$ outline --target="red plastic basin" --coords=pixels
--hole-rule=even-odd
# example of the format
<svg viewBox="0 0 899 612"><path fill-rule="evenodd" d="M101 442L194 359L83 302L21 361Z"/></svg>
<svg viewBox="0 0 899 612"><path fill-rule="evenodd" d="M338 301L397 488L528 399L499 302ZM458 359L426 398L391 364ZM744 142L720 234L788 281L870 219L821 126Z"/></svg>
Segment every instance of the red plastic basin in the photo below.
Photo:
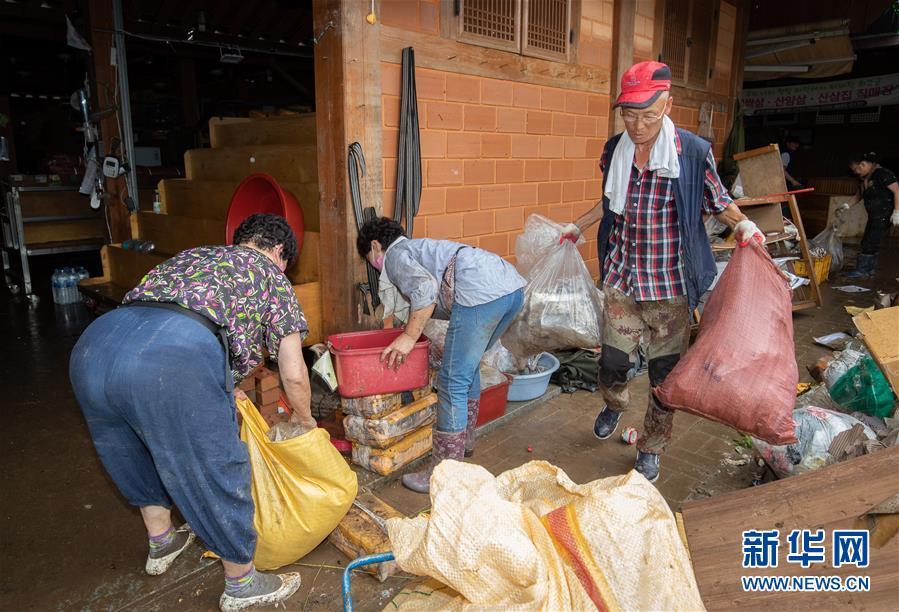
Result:
<svg viewBox="0 0 899 612"><path fill-rule="evenodd" d="M232 244L234 232L244 220L256 213L269 213L285 217L294 232L297 243L298 254L302 251L304 232L304 218L302 209L296 199L289 191L285 190L268 174L258 173L249 176L242 181L234 192L228 209L226 221L226 244Z"/></svg>
<svg viewBox="0 0 899 612"><path fill-rule="evenodd" d="M480 404L476 426L480 426L496 419L504 415L507 406L508 392L511 381L511 377L505 373L506 381L492 386L485 389L481 392L480 400Z"/></svg>
<svg viewBox="0 0 899 612"><path fill-rule="evenodd" d="M397 370L388 369L380 360L381 353L404 331L400 328L392 329L337 334L327 337L331 353L334 357L334 365L338 383L338 393L345 398L354 398L413 390L424 387L429 383L428 358L430 341L423 336L416 344L403 365Z"/></svg>

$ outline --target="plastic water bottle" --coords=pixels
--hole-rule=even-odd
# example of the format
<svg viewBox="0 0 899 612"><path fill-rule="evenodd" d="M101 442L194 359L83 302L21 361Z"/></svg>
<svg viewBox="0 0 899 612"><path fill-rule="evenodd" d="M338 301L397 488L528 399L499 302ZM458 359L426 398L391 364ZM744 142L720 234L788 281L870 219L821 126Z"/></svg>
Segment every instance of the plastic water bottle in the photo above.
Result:
<svg viewBox="0 0 899 612"><path fill-rule="evenodd" d="M57 267L53 273L51 279L52 292L54 303L58 304L62 304L61 285L61 271Z"/></svg>
<svg viewBox="0 0 899 612"><path fill-rule="evenodd" d="M69 267L67 270L65 287L66 285L66 302L64 303L71 304L78 301L77 276L73 268Z"/></svg>

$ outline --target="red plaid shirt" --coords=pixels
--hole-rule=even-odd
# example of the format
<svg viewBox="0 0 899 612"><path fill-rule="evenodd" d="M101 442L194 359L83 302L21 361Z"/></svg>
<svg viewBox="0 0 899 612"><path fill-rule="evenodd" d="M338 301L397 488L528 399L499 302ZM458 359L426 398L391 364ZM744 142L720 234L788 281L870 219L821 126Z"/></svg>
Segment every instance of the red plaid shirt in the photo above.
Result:
<svg viewBox="0 0 899 612"><path fill-rule="evenodd" d="M625 209L621 215L615 215L604 265L604 285L613 287L639 301L664 300L686 294L683 265L680 259L680 235L672 179L657 176L655 171L639 170L633 165ZM713 154L710 149L706 162L705 177L705 196L702 208L706 214L720 214L732 202L717 173ZM604 173L609 161L604 154L600 162L600 168ZM676 135L676 148L681 153L680 138Z"/></svg>

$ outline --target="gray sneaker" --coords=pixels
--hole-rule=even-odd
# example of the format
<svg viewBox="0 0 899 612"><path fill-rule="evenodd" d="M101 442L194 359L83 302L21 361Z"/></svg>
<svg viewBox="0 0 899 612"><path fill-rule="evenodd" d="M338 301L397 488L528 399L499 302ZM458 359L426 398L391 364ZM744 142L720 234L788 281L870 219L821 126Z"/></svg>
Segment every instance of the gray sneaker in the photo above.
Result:
<svg viewBox="0 0 899 612"><path fill-rule="evenodd" d="M622 412L613 410L606 406L597 417L595 421L593 430L595 437L601 440L607 439L613 435L619 423Z"/></svg>
<svg viewBox="0 0 899 612"><path fill-rule="evenodd" d="M646 453L638 450L637 458L635 464L634 469L640 473L651 483L655 482L658 479L660 471L660 458L658 454Z"/></svg>

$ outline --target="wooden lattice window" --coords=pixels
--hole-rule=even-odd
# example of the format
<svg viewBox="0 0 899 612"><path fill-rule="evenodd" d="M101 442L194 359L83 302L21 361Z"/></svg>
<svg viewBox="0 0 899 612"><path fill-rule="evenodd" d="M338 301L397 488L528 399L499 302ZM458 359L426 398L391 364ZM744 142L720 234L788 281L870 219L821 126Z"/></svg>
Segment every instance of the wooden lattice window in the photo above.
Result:
<svg viewBox="0 0 899 612"><path fill-rule="evenodd" d="M458 20L457 39L461 41L547 59L567 61L570 57L571 42L573 38L571 27L572 19L571 10L572 0L454 0L454 10Z"/></svg>
<svg viewBox="0 0 899 612"><path fill-rule="evenodd" d="M521 16L521 0L458 0L457 5L459 20L459 39L463 41L490 47L518 52L520 48L519 27Z"/></svg>
<svg viewBox="0 0 899 612"><path fill-rule="evenodd" d="M526 8L523 12L524 16L523 29L525 33L522 50L523 54L552 59L568 60L569 48L571 38L570 23L571 4L570 0L525 0Z"/></svg>
<svg viewBox="0 0 899 612"><path fill-rule="evenodd" d="M716 39L715 33L718 11L718 0L667 0L657 15L657 19L662 19L659 60L668 64L671 69L673 83L706 89L710 75L710 55Z"/></svg>

